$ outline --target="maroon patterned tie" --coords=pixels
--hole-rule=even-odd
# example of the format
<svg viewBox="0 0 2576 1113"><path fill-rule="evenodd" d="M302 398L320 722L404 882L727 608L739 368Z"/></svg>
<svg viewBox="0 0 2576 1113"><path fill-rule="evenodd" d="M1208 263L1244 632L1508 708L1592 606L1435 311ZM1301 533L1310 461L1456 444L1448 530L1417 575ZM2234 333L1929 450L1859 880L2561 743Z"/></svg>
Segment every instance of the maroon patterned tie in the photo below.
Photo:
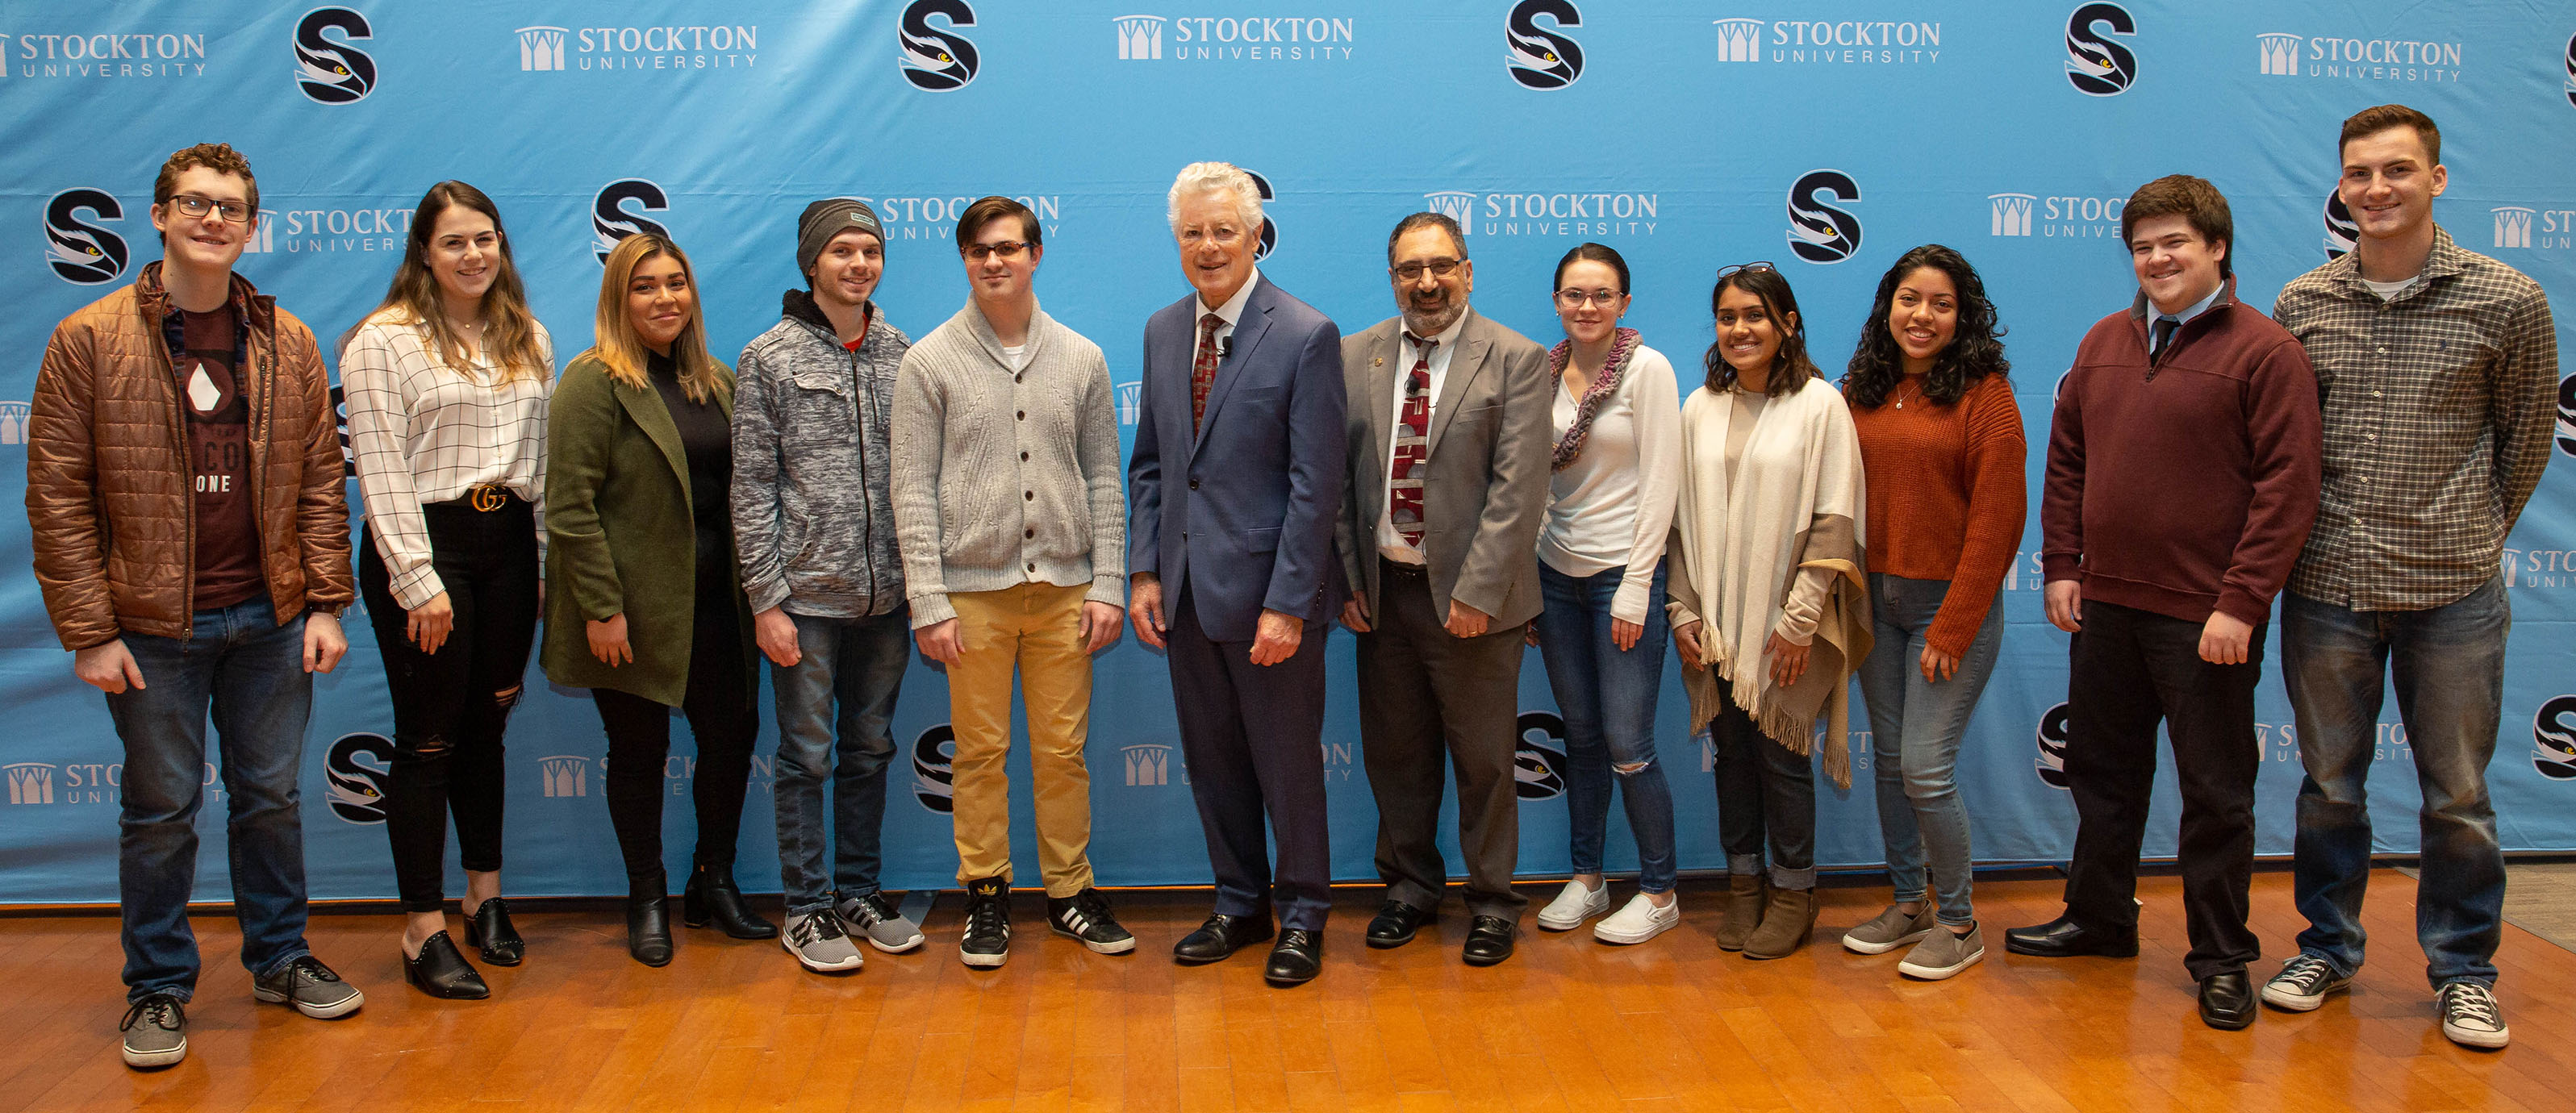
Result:
<svg viewBox="0 0 2576 1113"><path fill-rule="evenodd" d="M1200 427L1210 390L1220 359L1216 333L1224 323L1223 317L1209 312L1199 319L1200 336L1192 371L1192 401L1194 434Z"/></svg>
<svg viewBox="0 0 2576 1113"><path fill-rule="evenodd" d="M1404 338L1417 346L1418 355L1404 382L1403 400L1390 469L1389 494L1389 519L1400 536L1415 549L1421 548L1424 529L1424 475L1427 458L1427 435L1431 412L1429 360L1439 341L1416 337L1408 331Z"/></svg>

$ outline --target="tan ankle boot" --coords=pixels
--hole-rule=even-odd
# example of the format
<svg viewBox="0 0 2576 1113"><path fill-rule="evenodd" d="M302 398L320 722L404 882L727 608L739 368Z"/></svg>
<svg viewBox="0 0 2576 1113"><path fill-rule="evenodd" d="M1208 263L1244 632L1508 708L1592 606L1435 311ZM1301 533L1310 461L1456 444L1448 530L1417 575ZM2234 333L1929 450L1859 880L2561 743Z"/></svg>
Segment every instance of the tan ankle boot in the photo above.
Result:
<svg viewBox="0 0 2576 1113"><path fill-rule="evenodd" d="M1762 916L1760 927L1743 945L1744 954L1751 959L1773 959L1785 957L1795 952L1809 940L1819 910L1812 890L1773 889Z"/></svg>
<svg viewBox="0 0 2576 1113"><path fill-rule="evenodd" d="M1730 892L1722 903L1722 918L1716 936L1718 947L1728 951L1742 951L1763 920L1766 901L1772 892L1768 884L1767 875L1757 873L1749 875L1730 875Z"/></svg>

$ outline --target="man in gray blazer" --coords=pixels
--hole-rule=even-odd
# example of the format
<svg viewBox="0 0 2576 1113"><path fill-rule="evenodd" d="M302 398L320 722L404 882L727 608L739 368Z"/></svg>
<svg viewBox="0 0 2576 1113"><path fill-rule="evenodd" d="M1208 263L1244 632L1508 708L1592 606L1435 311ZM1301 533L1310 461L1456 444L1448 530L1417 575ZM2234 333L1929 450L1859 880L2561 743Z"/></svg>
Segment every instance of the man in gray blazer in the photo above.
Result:
<svg viewBox="0 0 2576 1113"><path fill-rule="evenodd" d="M1457 769L1461 848L1467 864L1466 902L1472 919L1462 954L1469 965L1494 965L1510 957L1524 898L1510 888L1518 847L1515 758L1518 681L1527 624L1541 609L1535 548L1550 483L1549 376L1540 346L1468 308L1473 273L1461 230L1451 218L1425 211L1403 219L1389 237L1389 271L1400 314L1343 341L1350 480L1335 544L1355 596L1343 607L1343 623L1356 633L1364 762L1381 818L1375 861L1388 893L1365 938L1371 948L1400 947L1436 915L1448 874L1435 837L1444 788L1443 758Z"/></svg>

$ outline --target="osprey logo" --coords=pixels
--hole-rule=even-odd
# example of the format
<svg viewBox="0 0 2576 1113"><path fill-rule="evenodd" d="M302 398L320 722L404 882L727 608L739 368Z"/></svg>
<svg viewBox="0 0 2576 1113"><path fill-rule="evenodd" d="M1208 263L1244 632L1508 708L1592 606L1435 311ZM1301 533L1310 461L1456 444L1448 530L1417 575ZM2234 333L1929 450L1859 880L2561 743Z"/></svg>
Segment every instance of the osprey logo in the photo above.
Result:
<svg viewBox="0 0 2576 1113"><path fill-rule="evenodd" d="M2560 695L2542 704L2534 718L2534 766L2543 776L2557 780L2576 780L2576 695ZM16 802L15 766L12 766L12 801Z"/></svg>
<svg viewBox="0 0 2576 1113"><path fill-rule="evenodd" d="M1517 718L1518 737L1514 759L1515 791L1520 800L1543 800L1561 796L1565 789L1565 727L1560 715L1542 711L1524 711Z"/></svg>
<svg viewBox="0 0 2576 1113"><path fill-rule="evenodd" d="M2576 373L2572 373L2560 382L2556 442L2560 451L2576 457ZM23 440L23 415L20 434ZM20 405L20 414L24 414L24 406Z"/></svg>
<svg viewBox="0 0 2576 1113"><path fill-rule="evenodd" d="M2338 191L2329 191L2325 201L2323 211L2324 239L2322 245L2329 261L2340 258L2356 249L2358 237L2358 226Z"/></svg>
<svg viewBox="0 0 2576 1113"><path fill-rule="evenodd" d="M1255 171L1245 170L1246 175L1255 183L1258 196L1264 204L1264 215L1255 252L1255 261L1265 260L1277 246L1277 229L1275 223L1268 215L1268 204L1276 199L1276 192L1266 177Z"/></svg>
<svg viewBox="0 0 2576 1113"><path fill-rule="evenodd" d="M630 235L651 234L668 238L670 233L664 225L641 214L667 211L669 204L667 194L656 184L646 179L623 179L604 186L596 196L592 221L595 234L594 251L603 264L619 242ZM638 211L629 213L625 206L632 201Z"/></svg>
<svg viewBox="0 0 2576 1113"><path fill-rule="evenodd" d="M24 445L27 441L27 426L31 416L30 403L22 401L0 401L0 445Z"/></svg>
<svg viewBox="0 0 2576 1113"><path fill-rule="evenodd" d="M2066 76L2075 89L2093 97L2114 96L2126 91L2136 79L2137 61L2134 53L2111 38L2135 35L2136 23L2128 10L2115 3L2085 3L2074 10L2066 26ZM2107 32L2097 32L2096 27L2105 28Z"/></svg>
<svg viewBox="0 0 2576 1113"><path fill-rule="evenodd" d="M1765 26L1761 20L1749 18L1728 18L1713 21L1719 37L1718 62L1756 62L1760 60L1760 41Z"/></svg>
<svg viewBox="0 0 2576 1113"><path fill-rule="evenodd" d="M2054 788L2065 789L2069 787L2065 767L2068 743L2069 717L2067 703L2059 703L2044 712L2036 731L2037 746L2036 771L2040 780Z"/></svg>
<svg viewBox="0 0 2576 1113"><path fill-rule="evenodd" d="M2491 209L2494 220L2494 248L2532 248L2532 221L2537 210L2524 206L2502 206Z"/></svg>
<svg viewBox="0 0 2576 1113"><path fill-rule="evenodd" d="M371 27L364 16L349 8L325 7L308 12L297 24L294 40L297 82L304 96L319 103L333 105L353 103L367 97L376 83L377 71L371 56L345 40L371 40ZM326 31L339 31L345 41L333 42L323 37Z"/></svg>
<svg viewBox="0 0 2576 1113"><path fill-rule="evenodd" d="M1799 177L1789 190L1786 204L1789 223L1787 238L1793 252L1802 259L1822 265L1843 261L1858 251L1862 241L1862 222L1850 212L1819 200L1820 196L1843 202L1861 202L1861 189L1849 175L1834 169L1818 169Z"/></svg>
<svg viewBox="0 0 2576 1113"><path fill-rule="evenodd" d="M359 732L342 736L328 749L326 760L327 801L332 812L342 820L355 824L378 824L384 822L384 778L389 774L394 742L379 733ZM371 761L361 764L361 755L367 756Z"/></svg>
<svg viewBox="0 0 2576 1113"><path fill-rule="evenodd" d="M1173 748L1167 744L1133 744L1122 748L1124 760L1125 784L1130 787L1152 787L1169 785L1170 779L1170 767Z"/></svg>
<svg viewBox="0 0 2576 1113"><path fill-rule="evenodd" d="M62 191L48 201L43 225L48 241L48 260L55 273L65 281L81 285L97 285L117 281L125 268L130 254L125 239L98 224L85 222L77 215L87 209L97 221L121 221L122 207L114 197L97 189L83 187Z"/></svg>
<svg viewBox="0 0 2576 1113"><path fill-rule="evenodd" d="M2576 106L2576 36L2571 36L2567 46L2565 60L2565 70L2567 75L2565 89L2566 98L2572 106Z"/></svg>
<svg viewBox="0 0 2576 1113"><path fill-rule="evenodd" d="M917 737L913 748L914 792L917 800L928 810L944 814L953 813L953 776L954 732L951 725L943 723L930 728Z"/></svg>
<svg viewBox="0 0 2576 1113"><path fill-rule="evenodd" d="M548 798L586 797L590 771L590 758L579 755L554 755L539 759L543 795Z"/></svg>
<svg viewBox="0 0 2576 1113"><path fill-rule="evenodd" d="M55 804L54 780L56 767L46 763L23 762L0 766L0 771L5 771L8 788L8 803L13 804Z"/></svg>
<svg viewBox="0 0 2576 1113"><path fill-rule="evenodd" d="M1123 60L1160 60L1163 56L1163 30L1167 21L1165 17L1150 15L1126 15L1113 18L1118 41L1118 59Z"/></svg>
<svg viewBox="0 0 2576 1113"><path fill-rule="evenodd" d="M2027 237L2032 235L2034 206L2037 199L2034 195L2015 193L1990 194L1990 234L1995 236Z"/></svg>
<svg viewBox="0 0 2576 1113"><path fill-rule="evenodd" d="M516 30L522 72L560 71L565 69L565 44L569 29L555 26L531 26Z"/></svg>
<svg viewBox="0 0 2576 1113"><path fill-rule="evenodd" d="M915 0L905 8L898 27L903 77L915 87L927 91L952 91L970 84L979 70L979 54L971 41L954 30L977 25L973 10L964 0ZM933 15L946 17L951 29L944 31L932 29L928 21Z"/></svg>
<svg viewBox="0 0 2576 1113"><path fill-rule="evenodd" d="M1560 30L1582 26L1579 10L1568 0L1520 0L1510 11L1506 19L1507 66L1510 77L1525 88L1543 91L1561 89L1579 80L1585 63L1580 45ZM1542 15L1551 19L1559 31L1542 30L1535 21Z"/></svg>
<svg viewBox="0 0 2576 1113"><path fill-rule="evenodd" d="M2298 72L2297 56L2304 37L2291 33L2258 33L2259 73L2268 76L2296 76Z"/></svg>

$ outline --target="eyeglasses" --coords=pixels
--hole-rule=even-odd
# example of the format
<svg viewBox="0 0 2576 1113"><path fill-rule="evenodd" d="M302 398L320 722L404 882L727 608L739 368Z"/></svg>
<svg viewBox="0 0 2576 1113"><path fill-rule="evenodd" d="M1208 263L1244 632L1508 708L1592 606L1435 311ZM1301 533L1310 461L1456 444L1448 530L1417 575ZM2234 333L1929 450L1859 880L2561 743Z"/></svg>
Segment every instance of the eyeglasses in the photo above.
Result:
<svg viewBox="0 0 2576 1113"><path fill-rule="evenodd" d="M202 218L211 210L217 212L222 220L233 223L247 223L252 217L253 211L247 203L215 200L195 195L175 194L170 201L180 213L190 218Z"/></svg>
<svg viewBox="0 0 2576 1113"><path fill-rule="evenodd" d="M1619 298L1625 296L1622 292L1607 289L1588 291L1565 289L1556 292L1555 299L1560 306L1570 310L1582 308L1588 304L1597 304L1605 308L1612 307Z"/></svg>
<svg viewBox="0 0 2576 1113"><path fill-rule="evenodd" d="M961 253L973 261L981 262L992 256L998 256L1006 260L1016 258L1032 245L1026 241L1006 240L989 244L979 243L968 245Z"/></svg>
<svg viewBox="0 0 2576 1113"><path fill-rule="evenodd" d="M1716 277L1721 280L1741 272L1770 271L1776 272L1776 265L1769 261L1755 261L1747 263L1734 265L1723 268L1718 272Z"/></svg>
<svg viewBox="0 0 2576 1113"><path fill-rule="evenodd" d="M1390 268L1390 273L1400 280L1408 283L1419 281L1426 271L1436 277L1444 278L1455 272L1462 264L1463 260L1442 257L1425 262L1411 262Z"/></svg>

